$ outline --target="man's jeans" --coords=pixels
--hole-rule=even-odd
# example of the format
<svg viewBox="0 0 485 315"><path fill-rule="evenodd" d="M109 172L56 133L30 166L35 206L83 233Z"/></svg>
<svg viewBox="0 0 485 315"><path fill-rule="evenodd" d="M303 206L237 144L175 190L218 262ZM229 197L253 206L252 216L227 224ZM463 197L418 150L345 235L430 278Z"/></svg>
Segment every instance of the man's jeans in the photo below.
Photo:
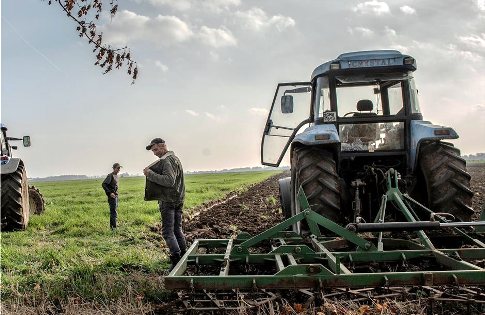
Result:
<svg viewBox="0 0 485 315"><path fill-rule="evenodd" d="M171 203L159 202L159 206L161 214L162 220L162 235L169 249L171 255L177 255L186 251L186 242L185 237L182 231L182 210L183 204L175 204Z"/></svg>
<svg viewBox="0 0 485 315"><path fill-rule="evenodd" d="M111 229L113 229L117 227L117 212L118 202L118 198L117 196L114 198L108 197L108 201L110 209L110 225Z"/></svg>

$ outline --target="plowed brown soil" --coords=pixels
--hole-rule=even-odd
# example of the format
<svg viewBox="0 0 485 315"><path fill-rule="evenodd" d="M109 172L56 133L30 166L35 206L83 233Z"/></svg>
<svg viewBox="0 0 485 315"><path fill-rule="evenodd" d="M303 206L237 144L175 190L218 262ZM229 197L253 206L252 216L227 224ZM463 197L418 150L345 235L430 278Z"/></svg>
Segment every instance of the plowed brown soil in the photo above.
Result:
<svg viewBox="0 0 485 315"><path fill-rule="evenodd" d="M228 238L240 232L246 232L252 235L257 234L283 221L279 199L278 179L290 175L286 173L281 173L270 178L260 183L251 186L244 192L239 195L232 196L227 200L221 200L204 205L195 210L199 215L186 219L183 226L188 242L198 238Z"/></svg>
<svg viewBox="0 0 485 315"><path fill-rule="evenodd" d="M480 213L480 211L485 211L485 163L478 164L474 164L468 165L467 169L471 176L472 176L471 181L471 188L475 194L473 198L473 202L472 206L475 211L477 217Z"/></svg>

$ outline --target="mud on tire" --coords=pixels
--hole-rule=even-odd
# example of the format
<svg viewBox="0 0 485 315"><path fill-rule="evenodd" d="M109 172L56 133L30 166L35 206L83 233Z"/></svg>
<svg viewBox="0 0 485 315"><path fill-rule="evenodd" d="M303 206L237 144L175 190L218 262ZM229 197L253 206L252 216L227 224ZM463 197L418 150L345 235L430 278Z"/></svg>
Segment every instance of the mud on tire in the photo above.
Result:
<svg viewBox="0 0 485 315"><path fill-rule="evenodd" d="M341 200L341 193L340 180L336 170L336 164L332 153L323 149L312 147L301 147L294 150L291 163L292 172L293 206L295 206L296 192L301 184L312 210L326 217L335 222L342 222L344 218L341 212L340 202Z"/></svg>
<svg viewBox="0 0 485 315"><path fill-rule="evenodd" d="M473 193L470 188L470 182L471 176L466 170L466 161L460 157L460 151L451 144L442 142L425 143L420 149L419 162L420 169L424 178L425 185L427 192L427 205L431 210L439 212L449 212L461 221L470 221L474 212L472 208L471 209Z"/></svg>
<svg viewBox="0 0 485 315"><path fill-rule="evenodd" d="M29 186L29 198L30 212L34 214L40 214L44 212L45 208L45 204L43 196L40 192L39 189L34 186Z"/></svg>
<svg viewBox="0 0 485 315"><path fill-rule="evenodd" d="M1 175L1 225L2 231L24 230L27 227L29 219L29 199L27 177L24 165L20 162L18 169L13 173Z"/></svg>

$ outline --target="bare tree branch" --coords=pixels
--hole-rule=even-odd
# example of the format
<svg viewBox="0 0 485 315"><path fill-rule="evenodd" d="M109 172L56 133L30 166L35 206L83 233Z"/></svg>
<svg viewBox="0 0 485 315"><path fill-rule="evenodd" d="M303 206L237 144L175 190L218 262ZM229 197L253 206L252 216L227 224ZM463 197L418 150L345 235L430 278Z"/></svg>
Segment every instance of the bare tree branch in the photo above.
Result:
<svg viewBox="0 0 485 315"><path fill-rule="evenodd" d="M108 0L48 0L49 6L53 2L57 3L62 9L77 25L76 29L80 37L84 37L94 46L93 53L96 53L96 60L95 65L103 68L103 75L109 72L114 68L119 69L126 65L128 74L132 79L133 85L138 76L138 70L137 63L131 57L130 49L126 46L121 48L114 48L109 45L104 44L103 39L103 34L97 31L97 23L103 10L103 2ZM116 14L118 9L117 0L110 0L109 5L109 11L112 19Z"/></svg>

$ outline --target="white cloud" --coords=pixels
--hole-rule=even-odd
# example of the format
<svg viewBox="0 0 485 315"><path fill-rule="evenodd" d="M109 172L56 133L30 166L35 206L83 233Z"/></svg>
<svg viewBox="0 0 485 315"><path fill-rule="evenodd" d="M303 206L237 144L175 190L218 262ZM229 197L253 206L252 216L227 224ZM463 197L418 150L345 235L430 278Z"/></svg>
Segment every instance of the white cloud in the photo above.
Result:
<svg viewBox="0 0 485 315"><path fill-rule="evenodd" d="M380 15L390 13L390 9L387 3L382 1L372 0L373 1L369 1L357 4L357 6L353 8L353 11L362 14L371 14Z"/></svg>
<svg viewBox="0 0 485 315"><path fill-rule="evenodd" d="M155 62L155 66L159 68L162 72L167 72L168 70L168 66L167 66L159 61L158 60Z"/></svg>
<svg viewBox="0 0 485 315"><path fill-rule="evenodd" d="M185 112L191 115L196 117L199 116L199 113L196 112L192 110L188 109L184 110Z"/></svg>
<svg viewBox="0 0 485 315"><path fill-rule="evenodd" d="M409 53L410 49L409 47L401 45L395 44L393 45L391 45L390 48L396 50L400 51L401 53L405 53L405 54Z"/></svg>
<svg viewBox="0 0 485 315"><path fill-rule="evenodd" d="M385 28L386 35L387 33L390 36L394 37L398 34L397 33L394 29L390 28L387 25Z"/></svg>
<svg viewBox="0 0 485 315"><path fill-rule="evenodd" d="M468 36L461 36L459 37L460 41L469 46L475 48L485 48L485 33L480 34L482 35L477 35L473 34Z"/></svg>
<svg viewBox="0 0 485 315"><path fill-rule="evenodd" d="M479 54L466 50L461 49L455 45L451 44L447 46L448 50L448 51L451 56L456 56L462 59L470 61L475 63L481 61L483 58ZM473 67L469 69L474 69Z"/></svg>
<svg viewBox="0 0 485 315"><path fill-rule="evenodd" d="M136 14L136 13L125 10L118 13L113 19L113 22L103 27L106 40L110 43L115 44L120 44L124 45L131 42L138 41L146 41L155 43L161 46L170 46L174 44L187 41L193 36L193 32L185 22L174 16L167 16L159 15L154 18Z"/></svg>
<svg viewBox="0 0 485 315"><path fill-rule="evenodd" d="M409 6L405 5L406 6L402 6L401 5L400 10L405 14L411 15L416 13L416 10L413 8Z"/></svg>
<svg viewBox="0 0 485 315"><path fill-rule="evenodd" d="M348 29L349 33L353 35L354 34L359 35L365 37L371 37L374 35L374 31L364 27L353 27L355 28L350 28Z"/></svg>
<svg viewBox="0 0 485 315"><path fill-rule="evenodd" d="M458 53L463 59L468 60L472 62L479 62L483 59L482 56L479 55L470 51L463 50L459 50Z"/></svg>
<svg viewBox="0 0 485 315"><path fill-rule="evenodd" d="M234 16L237 18L244 28L249 29L255 31L261 31L272 27L276 28L280 32L287 28L295 26L295 20L290 17L279 15L268 17L265 11L259 8L253 8L247 11L237 11Z"/></svg>
<svg viewBox="0 0 485 315"><path fill-rule="evenodd" d="M198 0L132 0L138 3L148 3L156 7L169 7L175 10L182 11L187 11L196 8L200 8L208 10L213 12L220 13L225 10L228 10L232 7L241 5L241 0L206 0L202 1Z"/></svg>
<svg viewBox="0 0 485 315"><path fill-rule="evenodd" d="M291 17L287 17L280 15L275 15L277 16L273 16L269 21L269 25L273 25L280 32L287 28L296 26L295 25L295 21Z"/></svg>
<svg viewBox="0 0 485 315"><path fill-rule="evenodd" d="M172 8L176 10L183 11L189 10L192 6L192 4L190 0L133 0L137 3L140 3L147 2L156 7L162 7L167 6Z"/></svg>
<svg viewBox="0 0 485 315"><path fill-rule="evenodd" d="M485 11L485 0L477 0L477 5L480 10Z"/></svg>
<svg viewBox="0 0 485 315"><path fill-rule="evenodd" d="M267 116L269 112L268 109L265 108L253 107L248 110L250 114L260 116Z"/></svg>
<svg viewBox="0 0 485 315"><path fill-rule="evenodd" d="M206 0L202 1L198 1L202 6L203 7L211 11L218 13L222 12L224 10L228 10L232 7L238 6L242 3L241 2L240 0Z"/></svg>
<svg viewBox="0 0 485 315"><path fill-rule="evenodd" d="M198 35L201 41L205 44L216 48L220 47L231 46L237 46L237 40L233 35L230 30L229 30L224 27L218 29L210 28L206 26L202 26Z"/></svg>
<svg viewBox="0 0 485 315"><path fill-rule="evenodd" d="M208 112L203 113L207 116L205 117L207 117L215 121L220 121L220 118L216 116L215 115Z"/></svg>

